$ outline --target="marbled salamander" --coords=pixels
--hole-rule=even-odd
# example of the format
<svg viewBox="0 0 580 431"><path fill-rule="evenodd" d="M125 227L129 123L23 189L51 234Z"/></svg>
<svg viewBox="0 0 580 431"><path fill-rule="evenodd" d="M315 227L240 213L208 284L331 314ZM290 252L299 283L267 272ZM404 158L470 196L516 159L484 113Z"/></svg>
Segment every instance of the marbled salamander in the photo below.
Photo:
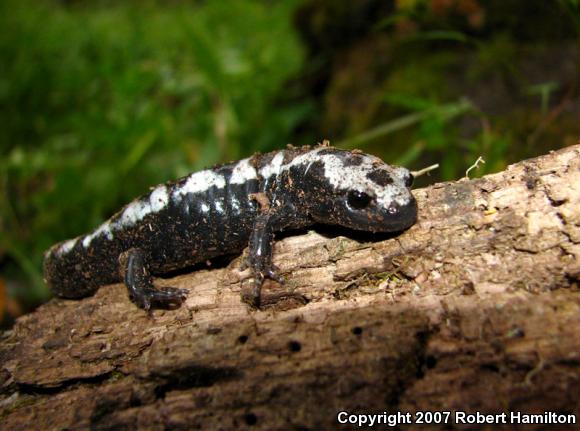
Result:
<svg viewBox="0 0 580 431"><path fill-rule="evenodd" d="M45 253L44 278L56 295L67 298L77 298L93 294L100 286L123 280L133 301L141 308L171 308L181 305L187 292L183 289L154 287L151 274L155 275L182 268L222 255L240 253L249 243L249 252L243 266L251 268L255 279L252 297L255 305L259 305L261 285L266 277L282 283L272 263L272 246L276 232L320 223L342 226L362 231L383 232L402 231L415 223L417 214L416 202L410 190L413 178L408 169L388 165L376 157L356 151L347 151L325 146L294 148L262 154L188 175L178 180L157 186L148 194L134 200L91 233L55 245Z"/></svg>

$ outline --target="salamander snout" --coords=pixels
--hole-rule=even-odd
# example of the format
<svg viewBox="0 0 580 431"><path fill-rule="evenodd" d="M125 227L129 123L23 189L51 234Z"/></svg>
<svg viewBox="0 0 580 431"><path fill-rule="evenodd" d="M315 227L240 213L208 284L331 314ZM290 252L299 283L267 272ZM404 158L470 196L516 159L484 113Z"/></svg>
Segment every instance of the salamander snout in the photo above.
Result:
<svg viewBox="0 0 580 431"><path fill-rule="evenodd" d="M417 218L417 203L410 189L413 181L413 175L405 168L382 164L369 169L364 175L364 179L357 184L360 188L348 192L346 196L346 213L345 218L350 219L348 224L352 227L377 232L392 232L401 231L413 225ZM362 171L359 177L363 177Z"/></svg>
<svg viewBox="0 0 580 431"><path fill-rule="evenodd" d="M326 222L330 219L336 224L355 229L376 232L396 232L404 230L416 223L418 210L417 203L410 190L405 187L398 187L390 193L388 189L382 196L370 190L364 192L357 190L348 191L344 197L334 204Z"/></svg>
<svg viewBox="0 0 580 431"><path fill-rule="evenodd" d="M403 230L411 226L416 222L418 209L416 201L411 194L409 201L405 204L392 203L387 209L387 211L392 217L390 220L389 224L393 231Z"/></svg>

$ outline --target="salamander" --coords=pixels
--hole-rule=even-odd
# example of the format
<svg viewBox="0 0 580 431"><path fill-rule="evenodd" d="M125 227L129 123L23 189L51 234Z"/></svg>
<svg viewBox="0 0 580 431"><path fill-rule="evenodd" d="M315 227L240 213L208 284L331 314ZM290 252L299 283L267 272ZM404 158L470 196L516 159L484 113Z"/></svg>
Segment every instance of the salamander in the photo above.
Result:
<svg viewBox="0 0 580 431"><path fill-rule="evenodd" d="M43 269L45 281L57 297L78 298L92 295L100 286L123 281L133 302L141 308L176 308L186 299L187 290L154 286L153 277L221 256L239 253L248 245L249 251L241 267L251 269L254 279L250 302L259 307L261 286L266 278L284 282L272 262L272 250L275 234L285 230L302 228L318 223L341 226L361 231L380 232L400 232L414 224L417 217L417 205L410 189L414 178L407 169L390 165L372 155L322 145L315 147L290 148L258 155L197 172L177 180L156 186L149 193L135 199L90 233L54 245L45 254Z"/></svg>

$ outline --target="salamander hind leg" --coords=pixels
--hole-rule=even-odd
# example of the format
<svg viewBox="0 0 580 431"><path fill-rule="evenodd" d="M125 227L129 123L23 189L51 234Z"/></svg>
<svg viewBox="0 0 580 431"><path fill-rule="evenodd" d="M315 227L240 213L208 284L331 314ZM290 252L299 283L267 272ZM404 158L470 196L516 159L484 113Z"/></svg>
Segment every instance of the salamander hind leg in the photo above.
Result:
<svg viewBox="0 0 580 431"><path fill-rule="evenodd" d="M141 249L133 248L120 255L119 262L122 276L129 293L130 299L141 308L148 310L152 308L174 309L179 307L185 299L187 294L187 290L183 289L168 287L155 287L153 284L153 279L148 270L145 254Z"/></svg>

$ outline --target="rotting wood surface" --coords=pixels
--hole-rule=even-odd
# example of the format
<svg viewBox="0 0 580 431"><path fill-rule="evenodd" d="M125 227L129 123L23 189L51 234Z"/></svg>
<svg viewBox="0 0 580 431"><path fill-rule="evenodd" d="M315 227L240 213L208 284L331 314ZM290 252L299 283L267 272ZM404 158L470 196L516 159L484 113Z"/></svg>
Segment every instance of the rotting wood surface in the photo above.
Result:
<svg viewBox="0 0 580 431"><path fill-rule="evenodd" d="M179 311L156 311L150 316L130 303L123 285L106 286L85 300L54 300L18 320L14 328L2 336L0 347L0 429L338 429L337 412L456 411L496 413L512 411L535 413L551 411L580 414L580 297L577 284L580 271L580 144L508 167L506 171L479 179L443 183L415 191L420 210L418 223L397 238L345 237L333 229L286 237L275 246L275 262L289 281L283 288L271 282L264 285L265 307L257 312L240 301L240 291L250 287L237 270L239 257L223 268L199 270L158 283L189 289L189 298ZM428 427L411 424L404 429L466 429L454 424Z"/></svg>

